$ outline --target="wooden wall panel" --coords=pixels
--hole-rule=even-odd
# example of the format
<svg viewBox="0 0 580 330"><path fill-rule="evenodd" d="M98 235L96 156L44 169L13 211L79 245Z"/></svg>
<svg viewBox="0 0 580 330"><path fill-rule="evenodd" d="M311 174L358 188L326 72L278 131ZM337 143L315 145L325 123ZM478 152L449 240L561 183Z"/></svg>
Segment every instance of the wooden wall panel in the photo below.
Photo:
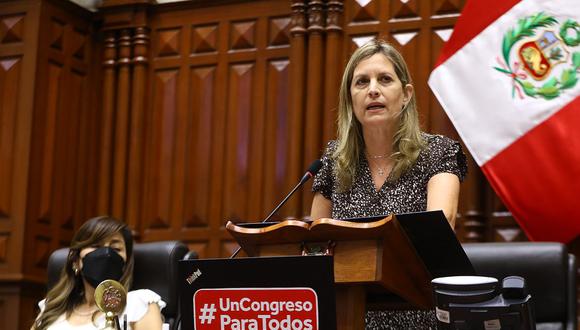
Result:
<svg viewBox="0 0 580 330"><path fill-rule="evenodd" d="M288 157L289 129L288 123L289 113L288 105L289 95L289 70L290 64L288 59L276 59L267 62L266 87L266 97L264 135L264 156L262 159L263 171L261 171L263 178L263 192L276 192L280 190L280 187L285 187L289 165L291 161ZM268 215L269 211L275 207L280 201L280 194L263 193L259 196L262 200L261 205L261 211L256 220L264 218ZM289 214L283 210L279 214ZM276 218L280 219L281 217L277 215Z"/></svg>
<svg viewBox="0 0 580 330"><path fill-rule="evenodd" d="M2 101L0 104L0 177L1 182L0 187L0 219L10 218L13 213L11 202L12 200L12 188L14 165L12 161L15 150L15 132L17 124L18 98L18 87L20 84L20 78L22 74L22 56L16 57L4 57L0 58L0 98ZM5 260L6 256L2 256L1 260Z"/></svg>
<svg viewBox="0 0 580 330"><path fill-rule="evenodd" d="M27 242L25 238L26 228L26 206L28 177L30 133L31 129L36 64L39 6L31 2L22 1L17 5L0 3L0 170L0 323L0 329L23 329L20 325L32 318L33 312L33 305L29 295L22 293L22 286L34 287L24 273L23 257Z"/></svg>
<svg viewBox="0 0 580 330"><path fill-rule="evenodd" d="M28 181L27 174L32 112L33 100L33 87L35 80L36 45L39 7L30 2L22 2L15 6L0 2L0 95L0 177L0 255L0 286L3 280L12 280L22 277L22 261L24 242L27 185ZM11 296L5 300L7 308L18 306L19 302ZM7 313L8 319L13 321L18 318L18 314Z"/></svg>
<svg viewBox="0 0 580 330"><path fill-rule="evenodd" d="M154 94L152 99L153 109L150 122L150 131L149 158L145 159L150 170L146 176L153 179L147 182L146 189L149 198L146 204L150 213L146 213L149 217L145 218L144 226L149 229L156 228L168 228L169 225L173 183L172 176L174 166L173 160L175 137L174 133L176 124L177 83L179 75L177 70L166 69L155 73L153 85Z"/></svg>
<svg viewBox="0 0 580 330"><path fill-rule="evenodd" d="M90 86L89 80L90 64L92 59L91 48L90 23L85 19L91 16L79 8L60 7L57 3L47 2L43 4L40 23L51 28L40 30L38 56L39 72L36 84L36 102L34 112L33 130L31 152L30 180L35 183L28 192L28 233L33 253L30 264L24 264L27 272L43 278L50 251L65 244L71 239L74 229L91 214L89 206L81 204L91 187L78 183L87 176L86 162L81 156L81 150L86 148L88 136L79 129L85 127L82 121L90 114L92 104L87 102Z"/></svg>
<svg viewBox="0 0 580 330"><path fill-rule="evenodd" d="M376 36L392 42L404 54L414 79L422 126L426 131L459 137L426 84L442 46L449 37L465 0L254 0L186 1L163 5L148 1L105 0L98 17L63 0L16 0L0 2L0 320L6 318L1 327L27 329L44 284L46 261L51 250L67 244L76 228L88 218L105 212L126 220L133 227L138 241L182 239L203 258L229 256L238 247L224 230L225 221L259 221L291 190L312 160L320 156L328 139L334 139L337 97L341 74L351 51ZM470 157L468 178L462 185L457 232L463 242L527 240ZM307 183L274 218L308 218L312 195ZM99 20L98 30L91 24Z"/></svg>
<svg viewBox="0 0 580 330"><path fill-rule="evenodd" d="M225 139L224 162L225 168L223 174L224 179L222 200L224 205L218 223L223 224L225 218L232 219L239 221L248 217L248 202L251 182L249 176L250 172L249 165L251 155L250 150L251 141L250 137L254 124L251 109L253 105L251 95L253 80L255 76L255 68L252 63L232 64L228 70L227 83L227 88L224 92L228 101L226 111Z"/></svg>
<svg viewBox="0 0 580 330"><path fill-rule="evenodd" d="M290 8L286 1L257 1L238 5L237 10L227 10L220 6L209 8L197 8L173 6L151 17L151 73L154 82L150 85L152 105L146 126L147 146L146 162L143 240L157 240L164 237L180 238L199 248L208 256L229 255L236 247L222 227L227 220L257 221L265 216L265 210L282 197L283 189L287 182L286 171L288 143L286 139L288 128L285 117L288 113L289 37ZM266 179L266 171L278 175Z"/></svg>
<svg viewBox="0 0 580 330"><path fill-rule="evenodd" d="M184 194L188 196L197 196L184 204L184 214L191 215L184 218L183 228L208 226L210 217L211 193L211 188L213 184L212 166L213 140L215 116L214 110L216 83L216 66L211 66L192 67L190 76L191 82L191 88L189 94L191 98L190 117L187 121L189 129L185 140L190 142L186 153L185 168L191 169L184 174L185 185ZM200 161L204 158L208 161Z"/></svg>
<svg viewBox="0 0 580 330"><path fill-rule="evenodd" d="M62 245L71 236L63 233L68 232L86 215L84 206L75 205L82 194L76 181L81 175L79 149L82 142L79 131L81 114L88 108L84 92L87 88L89 40L90 15L83 16L84 10L61 1L45 2L34 0L3 2L0 6L0 88L4 95L0 100L1 136L0 134L1 191L0 252L3 256L0 263L0 298L4 315L0 328L13 329L28 329L35 314L35 304L44 294L46 260L53 249Z"/></svg>

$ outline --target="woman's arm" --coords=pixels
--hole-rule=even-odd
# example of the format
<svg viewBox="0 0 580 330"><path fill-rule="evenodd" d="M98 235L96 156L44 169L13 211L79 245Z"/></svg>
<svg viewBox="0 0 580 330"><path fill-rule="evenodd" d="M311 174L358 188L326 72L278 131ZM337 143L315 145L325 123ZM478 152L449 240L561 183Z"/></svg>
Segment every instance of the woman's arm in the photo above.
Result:
<svg viewBox="0 0 580 330"><path fill-rule="evenodd" d="M311 220L316 220L322 218L332 218L332 202L321 194L322 193L317 192L314 196L311 209Z"/></svg>
<svg viewBox="0 0 580 330"><path fill-rule="evenodd" d="M444 213L451 227L455 228L455 220L457 211L460 185L459 179L456 175L449 173L440 173L435 175L428 181L427 190L427 211L438 210L442 210Z"/></svg>
<svg viewBox="0 0 580 330"><path fill-rule="evenodd" d="M150 303L147 310L146 314L138 321L134 323L133 330L158 330L162 329L162 325L163 323L159 306L155 303Z"/></svg>

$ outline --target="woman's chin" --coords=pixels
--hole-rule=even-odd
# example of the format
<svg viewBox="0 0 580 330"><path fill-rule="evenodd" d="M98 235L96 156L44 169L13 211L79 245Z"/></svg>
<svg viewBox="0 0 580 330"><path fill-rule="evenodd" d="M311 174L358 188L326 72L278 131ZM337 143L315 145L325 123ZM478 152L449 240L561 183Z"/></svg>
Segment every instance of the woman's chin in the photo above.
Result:
<svg viewBox="0 0 580 330"><path fill-rule="evenodd" d="M375 126L379 126L383 127L396 119L391 116L390 117L388 113L384 112L381 113L366 113L364 119L361 124L365 127L369 127L370 128Z"/></svg>

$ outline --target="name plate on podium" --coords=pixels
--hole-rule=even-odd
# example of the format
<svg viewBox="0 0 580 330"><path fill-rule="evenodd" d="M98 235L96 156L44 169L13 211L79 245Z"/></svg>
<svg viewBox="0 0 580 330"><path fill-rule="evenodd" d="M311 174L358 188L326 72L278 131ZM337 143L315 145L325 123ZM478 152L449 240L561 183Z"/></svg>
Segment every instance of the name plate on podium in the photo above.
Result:
<svg viewBox="0 0 580 330"><path fill-rule="evenodd" d="M183 260L179 262L180 298L180 305L182 317L182 329L209 330L217 329L232 330L262 330L272 329L285 330L300 329L307 330L336 329L336 315L333 261L331 256L284 256L282 257L264 257L258 258Z"/></svg>

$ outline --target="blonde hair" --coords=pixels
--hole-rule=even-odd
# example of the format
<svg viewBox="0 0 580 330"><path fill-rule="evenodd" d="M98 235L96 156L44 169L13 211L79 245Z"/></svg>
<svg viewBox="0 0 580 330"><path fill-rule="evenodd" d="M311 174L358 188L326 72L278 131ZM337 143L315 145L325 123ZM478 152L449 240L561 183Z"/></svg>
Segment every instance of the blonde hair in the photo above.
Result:
<svg viewBox="0 0 580 330"><path fill-rule="evenodd" d="M70 316L75 307L83 303L85 298L84 293L84 287L81 275L74 272L73 268L73 264L79 260L81 250L99 243L119 232L123 237L125 243L127 258L122 276L119 282L128 290L131 284L134 261L133 260L133 241L131 233L126 224L116 219L106 216L101 216L89 220L82 225L73 238L67 258L66 262L61 272L60 278L56 284L49 290L46 297L44 310L34 323L33 329L38 330L45 330L62 315Z"/></svg>
<svg viewBox="0 0 580 330"><path fill-rule="evenodd" d="M355 69L360 62L378 53L382 54L392 62L397 76L401 82L403 88L408 84L413 84L406 64L401 54L390 44L381 40L373 39L356 50L352 55L346 66L342 79L339 94L337 129L337 146L332 156L336 163L335 171L338 181L338 191L343 192L348 191L351 187L355 176L357 167L364 152L364 140L361 123L354 116L350 89ZM398 130L394 133L393 146L393 153L391 157L395 162L390 176L391 180L396 180L415 163L420 151L424 148L425 144L421 134L416 105L416 99L414 93L401 113Z"/></svg>

